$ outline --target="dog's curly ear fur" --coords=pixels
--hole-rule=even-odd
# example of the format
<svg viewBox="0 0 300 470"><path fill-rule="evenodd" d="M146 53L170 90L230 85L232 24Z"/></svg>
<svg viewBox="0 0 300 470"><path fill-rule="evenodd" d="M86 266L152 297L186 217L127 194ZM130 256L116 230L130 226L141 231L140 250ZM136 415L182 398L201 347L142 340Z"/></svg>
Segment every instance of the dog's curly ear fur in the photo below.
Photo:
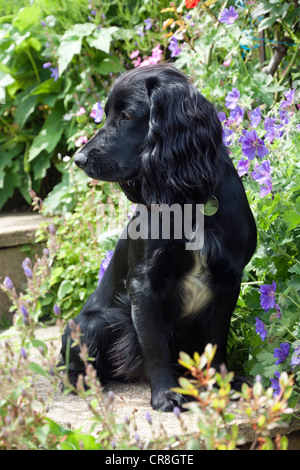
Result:
<svg viewBox="0 0 300 470"><path fill-rule="evenodd" d="M218 181L218 162L222 146L222 128L213 105L205 99L183 74L177 71L154 75L145 82L150 101L150 108L149 131L146 139L142 156L142 184L141 188L143 200L146 204L157 203L166 203L170 205L176 202L181 202L189 200L199 200L199 195L205 201L213 192L214 187Z"/></svg>

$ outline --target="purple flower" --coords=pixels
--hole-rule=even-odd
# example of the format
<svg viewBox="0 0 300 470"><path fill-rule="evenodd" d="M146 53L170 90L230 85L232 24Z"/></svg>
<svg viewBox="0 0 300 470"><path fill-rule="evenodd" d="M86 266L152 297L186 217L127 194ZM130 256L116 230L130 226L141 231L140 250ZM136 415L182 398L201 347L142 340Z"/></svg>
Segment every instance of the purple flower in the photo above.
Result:
<svg viewBox="0 0 300 470"><path fill-rule="evenodd" d="M279 138L282 136L283 132L284 131L280 131L280 127L281 129L282 125L276 125L275 123L275 119L273 118L266 117L264 123L264 127L266 130L267 131L265 137L271 144L275 138Z"/></svg>
<svg viewBox="0 0 300 470"><path fill-rule="evenodd" d="M20 350L20 355L21 355L23 359L26 359L27 357L27 353L26 351L22 346Z"/></svg>
<svg viewBox="0 0 300 470"><path fill-rule="evenodd" d="M232 6L231 5L229 9L225 8L219 20L221 23L225 23L229 25L233 24L236 19L238 18L238 14L236 12L234 7Z"/></svg>
<svg viewBox="0 0 300 470"><path fill-rule="evenodd" d="M243 156L238 163L237 166L237 170L240 177L244 175L248 172L250 164L250 161L247 159L245 159L244 161Z"/></svg>
<svg viewBox="0 0 300 470"><path fill-rule="evenodd" d="M285 125L289 123L289 121L290 121L286 110L279 110L279 117L282 124Z"/></svg>
<svg viewBox="0 0 300 470"><path fill-rule="evenodd" d="M4 280L4 284L6 288L12 290L14 287L12 280L8 277L6 276Z"/></svg>
<svg viewBox="0 0 300 470"><path fill-rule="evenodd" d="M270 309L275 307L275 296L276 284L274 280L271 285L262 285L259 290L261 294L260 299L260 304L263 309L267 312Z"/></svg>
<svg viewBox="0 0 300 470"><path fill-rule="evenodd" d="M101 281L108 266L110 262L113 255L113 251L109 249L105 255L105 258L102 260L99 272L98 279L98 283L99 285Z"/></svg>
<svg viewBox="0 0 300 470"><path fill-rule="evenodd" d="M244 115L244 110L238 106L236 108L231 111L227 122L228 122L229 125L237 125L237 126L242 123Z"/></svg>
<svg viewBox="0 0 300 470"><path fill-rule="evenodd" d="M173 412L177 418L179 418L181 413L180 410L180 408L176 406L173 408Z"/></svg>
<svg viewBox="0 0 300 470"><path fill-rule="evenodd" d="M138 27L138 32L137 33L139 37L143 37L144 35L143 27L141 26Z"/></svg>
<svg viewBox="0 0 300 470"><path fill-rule="evenodd" d="M56 303L53 308L54 314L57 316L59 316L61 312L61 311L58 305Z"/></svg>
<svg viewBox="0 0 300 470"><path fill-rule="evenodd" d="M50 224L49 227L49 232L53 235L55 235L56 231L55 226L52 224Z"/></svg>
<svg viewBox="0 0 300 470"><path fill-rule="evenodd" d="M48 68L52 66L52 63L51 62L47 62L43 64L43 68L45 69Z"/></svg>
<svg viewBox="0 0 300 470"><path fill-rule="evenodd" d="M177 39L173 36L169 44L168 48L171 52L171 57L174 57L179 54L183 50L179 48Z"/></svg>
<svg viewBox="0 0 300 470"><path fill-rule="evenodd" d="M217 115L221 123L225 121L226 119L226 114L223 112L219 112Z"/></svg>
<svg viewBox="0 0 300 470"><path fill-rule="evenodd" d="M293 103L294 101L295 89L289 89L289 91L285 92L284 95L286 99L281 103L280 108L285 109L289 108Z"/></svg>
<svg viewBox="0 0 300 470"><path fill-rule="evenodd" d="M258 137L256 130L247 131L243 130L243 136L239 140L242 144L242 152L247 158L251 160L257 155L257 157L262 158L269 153L269 149L264 145L264 141Z"/></svg>
<svg viewBox="0 0 300 470"><path fill-rule="evenodd" d="M57 81L59 76L58 73L58 68L56 67L51 67L50 69L51 73L50 78L54 78L54 81Z"/></svg>
<svg viewBox="0 0 300 470"><path fill-rule="evenodd" d="M256 328L256 333L259 334L263 342L266 339L267 331L265 324L257 317L255 318L256 322L255 324Z"/></svg>
<svg viewBox="0 0 300 470"><path fill-rule="evenodd" d="M231 142L231 138L234 132L233 131L233 130L225 126L223 128L223 132L222 136L224 145L229 146Z"/></svg>
<svg viewBox="0 0 300 470"><path fill-rule="evenodd" d="M44 28L46 26L46 22L42 20L41 23L41 24Z"/></svg>
<svg viewBox="0 0 300 470"><path fill-rule="evenodd" d="M257 107L250 113L250 118L252 127L257 127L259 124L261 120L261 114L260 109L261 108Z"/></svg>
<svg viewBox="0 0 300 470"><path fill-rule="evenodd" d="M225 106L229 109L234 110L237 105L238 99L239 101L240 94L239 90L235 87L233 87L231 92L229 92L225 98L226 103Z"/></svg>
<svg viewBox="0 0 300 470"><path fill-rule="evenodd" d="M32 279L33 276L32 271L29 266L24 265L24 262L22 263L24 272L27 278Z"/></svg>
<svg viewBox="0 0 300 470"><path fill-rule="evenodd" d="M24 317L28 318L29 316L28 310L27 310L25 306L21 305L20 308L20 310L23 316Z"/></svg>
<svg viewBox="0 0 300 470"><path fill-rule="evenodd" d="M90 115L94 120L95 123L100 123L103 117L104 112L101 104L99 100L98 102L97 101L93 106Z"/></svg>
<svg viewBox="0 0 300 470"><path fill-rule="evenodd" d="M292 366L299 365L300 363L300 345L297 347L296 347L293 353L292 358L290 363Z"/></svg>
<svg viewBox="0 0 300 470"><path fill-rule="evenodd" d="M252 178L256 181L262 186L260 190L260 196L263 197L270 193L272 189L272 179L271 175L272 167L270 166L270 162L266 160L264 160L260 166L257 162L255 165L254 171L252 173Z"/></svg>
<svg viewBox="0 0 300 470"><path fill-rule="evenodd" d="M273 396L279 395L280 393L280 387L279 383L280 373L276 371L275 370L275 375L277 379L270 379L271 383L271 389L272 387L274 391Z"/></svg>
<svg viewBox="0 0 300 470"><path fill-rule="evenodd" d="M275 363L275 365L277 365L283 362L287 357L289 353L289 347L290 349L289 343L280 343L280 347L278 348L274 348L274 355L275 359L277 356L278 360Z"/></svg>
<svg viewBox="0 0 300 470"><path fill-rule="evenodd" d="M152 423L152 419L150 413L148 411L145 413L145 417L147 421L151 426Z"/></svg>
<svg viewBox="0 0 300 470"><path fill-rule="evenodd" d="M151 29L152 25L152 21L150 17L148 18L145 20L144 19L145 26L146 24L145 29L146 31L150 29Z"/></svg>

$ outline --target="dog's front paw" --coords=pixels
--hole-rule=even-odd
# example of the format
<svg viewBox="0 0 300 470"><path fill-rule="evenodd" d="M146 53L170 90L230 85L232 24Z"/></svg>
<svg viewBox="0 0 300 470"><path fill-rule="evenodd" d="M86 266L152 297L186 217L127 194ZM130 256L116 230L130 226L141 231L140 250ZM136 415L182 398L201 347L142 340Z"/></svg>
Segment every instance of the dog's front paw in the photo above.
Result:
<svg viewBox="0 0 300 470"><path fill-rule="evenodd" d="M156 393L152 393L151 400L151 405L154 410L158 410L166 412L172 412L176 406L177 407L181 408L182 404L189 400L185 396L179 393L168 390L162 390Z"/></svg>

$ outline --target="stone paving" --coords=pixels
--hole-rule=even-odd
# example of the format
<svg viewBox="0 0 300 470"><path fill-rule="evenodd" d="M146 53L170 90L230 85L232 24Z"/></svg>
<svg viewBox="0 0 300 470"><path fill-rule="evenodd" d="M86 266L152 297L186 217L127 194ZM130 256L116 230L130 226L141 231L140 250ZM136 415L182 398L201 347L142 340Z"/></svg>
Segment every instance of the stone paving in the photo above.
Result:
<svg viewBox="0 0 300 470"><path fill-rule="evenodd" d="M127 415L127 417L135 416L132 425L132 433L137 431L142 441L146 442L152 435L151 427L148 423L145 417L146 412L150 413L153 424L152 429L159 431L162 427L168 436L187 434L193 434L197 429L197 417L188 413L182 413L181 416L186 430L183 430L177 417L172 413L164 413L152 410L150 403L150 389L147 383L138 383L128 384L113 382L107 385L103 392L103 398L104 402L108 400L108 395L109 391L113 392L115 397L114 404L114 411L121 423ZM57 391L54 400L49 406L48 417L60 424L71 429L77 429L82 428L82 432L88 432L92 424L91 419L93 415L89 409L85 400L78 396L72 394L64 395L61 391ZM60 345L60 336L57 327L50 327L45 329L38 329L36 332L36 337L44 341L53 340L57 347L57 353L59 353ZM252 442L254 434L251 427L248 422L237 417L234 422L238 424L239 428L239 433L246 443ZM300 425L299 420L295 420L286 428L279 427L273 430L272 435L276 435L279 431L284 434L300 429ZM46 379L39 379L38 389L41 396L47 397L47 388L50 386ZM237 402L232 402L232 412L234 413L237 406ZM300 445L296 448L300 449Z"/></svg>

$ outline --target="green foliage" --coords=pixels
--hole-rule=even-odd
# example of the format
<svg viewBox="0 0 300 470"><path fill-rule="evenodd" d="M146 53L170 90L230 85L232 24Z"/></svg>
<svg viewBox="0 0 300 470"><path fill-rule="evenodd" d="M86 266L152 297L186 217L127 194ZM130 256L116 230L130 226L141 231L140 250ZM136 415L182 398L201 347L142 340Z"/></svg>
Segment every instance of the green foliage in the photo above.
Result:
<svg viewBox="0 0 300 470"><path fill-rule="evenodd" d="M26 202L30 204L29 187L45 197L57 182L51 181L51 169L58 166L62 171L61 159L67 152L76 150L76 139L84 135L91 136L99 127L89 115L94 103L104 100L111 83L112 74L118 74L128 68L129 54L135 47L135 41L140 41L138 28L144 28L144 20L151 15L154 21L163 21L157 18L161 6L168 2L151 0L132 2L126 5L115 2L103 2L99 5L92 5L86 0L75 1L69 0L38 0L33 3L28 1L23 2L24 8L20 9L18 4L0 6L3 13L0 35L0 153L1 159L0 210L12 196L16 188L21 193ZM159 29L154 28L152 37L145 35L141 42L145 51L150 50L152 42L161 37ZM76 116L80 107L85 107L85 116Z"/></svg>
<svg viewBox="0 0 300 470"><path fill-rule="evenodd" d="M257 223L258 241L256 253L245 270L240 296L232 321L228 347L229 369L256 379L252 396L246 387L241 395L254 409L258 402L268 405L255 423L262 434L272 425L267 416L278 419L274 390L293 405L298 400L300 385L300 279L299 250L300 194L299 71L296 66L299 56L299 5L295 1L263 0L250 3L212 0L200 1L195 8L185 9L185 2L161 0L104 1L96 6L87 0L66 0L0 2L1 23L0 44L0 209L17 189L29 204L33 196L34 205L54 220L39 232L37 240L46 242L48 251L35 265L25 294L18 298L14 289L3 286L13 301L14 329L20 336L20 344L27 356L32 348L49 357L48 347L34 339L34 326L42 320L54 320L58 315L65 320L76 315L97 285L100 265L108 249L113 250L118 232L131 209L122 203L120 192L109 184L91 181L80 171L73 168L67 155L77 149L79 137L90 138L100 127L89 114L95 102L104 103L114 77L134 65L130 54L137 49L144 60L156 45L162 47L164 59L169 59L191 77L204 95L226 116L223 121L224 135L236 168L249 159L240 141L246 132L255 131L269 152L261 159L257 156L247 162L248 168L241 177ZM34 359L19 359L15 370L11 348L3 356L0 382L7 393L1 395L1 423L0 446L10 448L61 448L65 449L112 448L113 433L121 432L124 448L138 448L138 442L129 443L128 427L117 428L111 416L95 413L96 420L109 423L98 439L65 429L33 411L29 394L21 395L32 386L26 374L37 374L50 379L54 358L47 366ZM199 414L199 431L208 448L233 449L237 442L237 430L233 427L231 435L220 429L220 419L230 423L233 417L227 407L232 374L216 374L209 368L212 348L191 358L182 353L180 361L201 384L211 388L202 395L197 384L184 377L179 380L180 391L199 400L211 400L209 409L199 406L193 411ZM262 308L260 287L271 284L276 283L275 297L276 305L268 310ZM266 194L253 174L264 160L272 165ZM239 91L238 106L243 109L242 118L233 118L225 99L234 87ZM230 24L219 21L224 10L234 5L239 16ZM279 363L274 353L283 343L289 350ZM250 113L258 108L261 114L260 124L253 126ZM182 444L187 448L199 448L199 435ZM288 91L294 89L296 94L290 104L282 105ZM61 179L49 183L48 178L53 165ZM171 55L169 44L175 37L180 50ZM258 318L264 324L266 336L262 339L256 324ZM272 448L272 442L266 437L260 441L262 448ZM89 376L98 401L102 394ZM29 318L22 317L21 304L30 312ZM273 386L262 399L262 387L270 387L270 379ZM146 31L144 21L151 17L152 27ZM27 192L32 187L40 197L48 195L43 204L33 191ZM269 120L273 120L273 138L268 131ZM292 374L296 383L291 394L290 383ZM278 447L285 448L286 442L283 437ZM49 61L53 70L42 66ZM13 369L13 380L7 373ZM251 409L245 410L252 419Z"/></svg>

